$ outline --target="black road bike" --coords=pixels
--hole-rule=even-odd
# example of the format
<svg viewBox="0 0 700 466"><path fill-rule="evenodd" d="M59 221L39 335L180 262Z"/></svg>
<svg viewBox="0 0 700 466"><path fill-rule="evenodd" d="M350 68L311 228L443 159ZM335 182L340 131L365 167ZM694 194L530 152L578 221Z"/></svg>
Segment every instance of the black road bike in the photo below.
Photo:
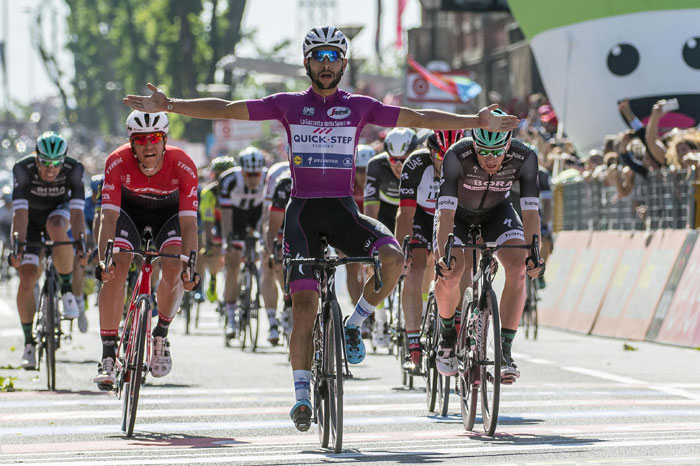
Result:
<svg viewBox="0 0 700 466"><path fill-rule="evenodd" d="M349 369L345 352L344 326L342 320L342 314L335 291L335 273L338 266L350 263L368 263L373 265L375 273L374 278L374 288L376 292L382 287L381 266L378 251L371 257L342 257L333 256L322 258L292 258L286 254L283 261L285 274L285 293L288 294L291 268L295 266L309 265L319 272L318 277L320 288L320 303L313 327L313 360L312 364L313 404L313 422L318 424L319 437L322 448L327 448L331 442L334 452L339 454L342 448L343 428L343 379L353 377ZM320 235L325 257L328 247L326 235Z"/></svg>
<svg viewBox="0 0 700 466"><path fill-rule="evenodd" d="M42 360L45 358L45 363L47 375L47 389L56 391L56 352L60 347L61 341L65 336L61 326L61 317L59 311L58 297L59 293L58 275L53 262L52 251L54 247L67 246L75 246L81 250L84 256L86 252L85 237L83 233L78 241L60 241L46 240L43 231L39 242L19 242L19 235L16 231L13 235L13 256L19 257L20 247L40 247L44 252L44 282L40 289L38 305L38 311L35 315L34 333L37 344L37 370L40 370Z"/></svg>
<svg viewBox="0 0 700 466"><path fill-rule="evenodd" d="M477 402L477 397L481 392L481 410L484 429L488 436L493 436L497 426L500 398L502 351L499 313L497 296L491 285L498 267L494 252L503 249L530 249L531 255L525 262L535 264L539 263L538 235L533 235L532 244L516 245L499 245L494 242L477 244L481 234L479 226L473 226L468 230L471 244L461 245L454 245L454 235L450 233L445 248L445 264L451 264L451 252L453 248L472 249L472 288L467 288L462 301L462 323L456 345L456 353L458 360L457 385L463 422L466 430L472 430L475 422ZM477 266L477 251L481 251L481 256ZM503 383L513 382L504 379Z"/></svg>

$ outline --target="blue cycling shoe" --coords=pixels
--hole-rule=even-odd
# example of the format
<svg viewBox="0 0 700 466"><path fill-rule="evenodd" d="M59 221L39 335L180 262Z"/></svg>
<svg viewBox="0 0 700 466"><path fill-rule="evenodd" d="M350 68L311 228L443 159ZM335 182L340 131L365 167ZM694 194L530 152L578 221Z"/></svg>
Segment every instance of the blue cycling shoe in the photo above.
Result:
<svg viewBox="0 0 700 466"><path fill-rule="evenodd" d="M298 431L304 432L308 431L311 425L312 411L312 406L309 400L299 400L294 406L290 412L290 416L296 427Z"/></svg>
<svg viewBox="0 0 700 466"><path fill-rule="evenodd" d="M348 362L351 364L358 364L362 362L366 355L366 350L361 335L361 331L360 327L345 324L345 334L346 354Z"/></svg>

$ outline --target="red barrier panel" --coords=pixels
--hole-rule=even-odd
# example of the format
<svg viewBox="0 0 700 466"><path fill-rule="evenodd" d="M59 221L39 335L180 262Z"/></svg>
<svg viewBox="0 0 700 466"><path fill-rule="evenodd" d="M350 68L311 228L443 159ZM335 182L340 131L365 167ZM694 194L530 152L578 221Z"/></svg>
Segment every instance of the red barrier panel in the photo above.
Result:
<svg viewBox="0 0 700 466"><path fill-rule="evenodd" d="M641 340L645 338L653 320L655 311L685 239L688 234L687 230L659 230L654 233L652 241L646 249L644 263L639 271L637 280L633 286L632 290L616 328L615 336L621 338Z"/></svg>
<svg viewBox="0 0 700 466"><path fill-rule="evenodd" d="M588 247L592 233L588 231L564 231L557 233L553 251L548 260L545 276L546 286L540 293L541 300L538 304L538 315L539 321L542 325L559 326L561 322L560 311L561 298L568 287L570 275L578 259L580 252Z"/></svg>
<svg viewBox="0 0 700 466"><path fill-rule="evenodd" d="M647 242L654 239L644 232L621 232L625 244L624 249L608 287L606 294L593 328L592 333L597 335L614 336L620 323L625 305L639 277L639 272L643 264L647 251Z"/></svg>
<svg viewBox="0 0 700 466"><path fill-rule="evenodd" d="M592 257L590 270L584 283L580 284L579 295L574 299L572 312L563 316L565 320L561 327L570 330L586 333L591 332L606 294L612 276L630 236L629 232L619 231L598 231L593 233L589 251Z"/></svg>
<svg viewBox="0 0 700 466"><path fill-rule="evenodd" d="M688 346L696 346L700 345L699 335L700 331L700 248L696 243L678 285L676 292L673 297L666 316L655 340L659 342Z"/></svg>

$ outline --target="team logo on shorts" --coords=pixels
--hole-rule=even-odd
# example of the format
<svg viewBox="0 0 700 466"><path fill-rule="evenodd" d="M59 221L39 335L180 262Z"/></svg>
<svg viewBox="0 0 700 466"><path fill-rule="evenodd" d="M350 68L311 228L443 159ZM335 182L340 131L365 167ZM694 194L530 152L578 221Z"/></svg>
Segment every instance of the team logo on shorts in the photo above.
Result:
<svg viewBox="0 0 700 466"><path fill-rule="evenodd" d="M297 155L298 156L294 156L293 160L295 165L301 165L302 163L302 157Z"/></svg>
<svg viewBox="0 0 700 466"><path fill-rule="evenodd" d="M367 251L368 251L372 244L373 243L372 238L368 238L364 244L364 250Z"/></svg>

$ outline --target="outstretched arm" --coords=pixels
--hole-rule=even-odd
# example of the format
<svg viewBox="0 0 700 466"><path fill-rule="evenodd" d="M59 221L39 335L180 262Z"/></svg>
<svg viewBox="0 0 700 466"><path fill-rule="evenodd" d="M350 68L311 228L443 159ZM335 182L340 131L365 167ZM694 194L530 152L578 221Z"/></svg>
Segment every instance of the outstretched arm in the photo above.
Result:
<svg viewBox="0 0 700 466"><path fill-rule="evenodd" d="M491 111L498 108L498 104L493 104L480 110L478 115L462 115L436 110L415 110L404 107L401 108L397 122L397 126L402 127L408 127L452 130L468 128L482 128L491 131L507 131L515 128L519 124L518 116L506 115L501 116L492 114Z"/></svg>
<svg viewBox="0 0 700 466"><path fill-rule="evenodd" d="M231 101L215 98L187 99L169 99L162 90L148 82L148 87L153 93L149 96L127 95L122 101L133 109L145 112L169 112L176 113L191 117L205 119L226 119L249 120L247 101Z"/></svg>

